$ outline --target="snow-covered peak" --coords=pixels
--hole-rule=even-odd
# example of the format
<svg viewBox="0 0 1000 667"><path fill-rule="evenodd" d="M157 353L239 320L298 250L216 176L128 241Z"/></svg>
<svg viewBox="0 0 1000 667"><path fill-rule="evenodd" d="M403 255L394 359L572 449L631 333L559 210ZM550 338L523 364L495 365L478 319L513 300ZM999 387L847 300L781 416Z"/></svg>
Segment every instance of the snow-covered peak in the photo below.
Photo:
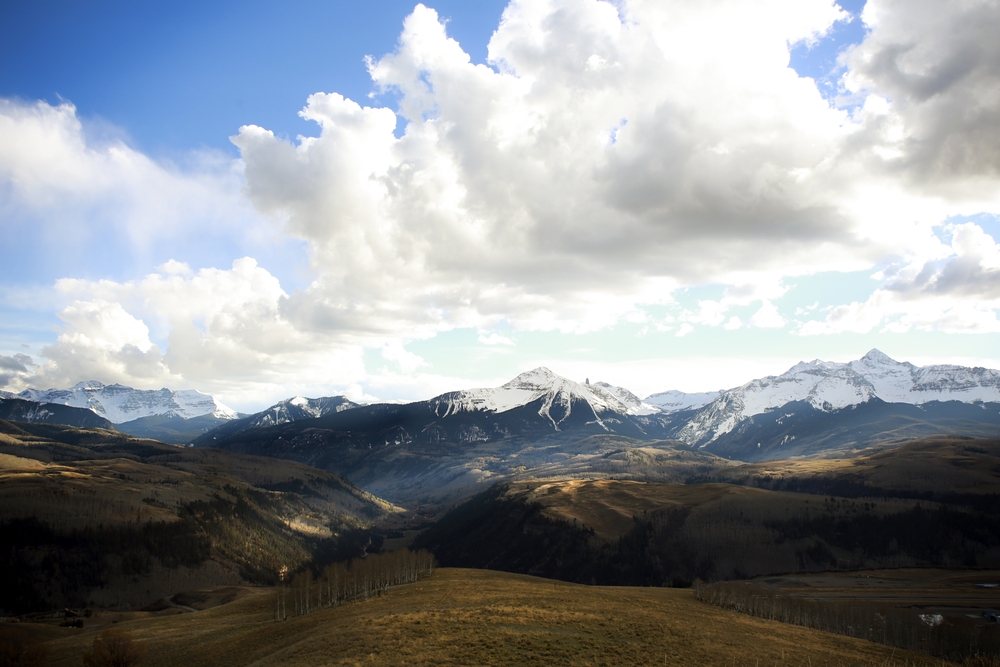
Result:
<svg viewBox="0 0 1000 667"><path fill-rule="evenodd" d="M781 375L757 379L723 393L689 422L680 433L681 439L691 443L706 443L733 429L740 421L792 402L808 402L816 409L830 411L864 403L875 398L888 402L918 404L934 401L983 401L1000 402L1000 372L982 368L969 368L957 366L937 366L917 367L907 362L898 362L874 348L860 359L846 363L815 361L798 363Z"/></svg>
<svg viewBox="0 0 1000 667"><path fill-rule="evenodd" d="M671 390L650 395L644 399L644 403L655 407L661 412L666 414L703 407L719 397L720 391L688 393L677 390Z"/></svg>
<svg viewBox="0 0 1000 667"><path fill-rule="evenodd" d="M98 381L84 381L80 382L73 386L71 390L100 390L106 387L104 384ZM114 386L122 386L120 385L111 385Z"/></svg>
<svg viewBox="0 0 1000 667"><path fill-rule="evenodd" d="M545 367L540 367L521 374L499 387L465 390L443 394L431 400L434 411L440 418L462 412L483 412L502 413L540 400L539 413L552 419L552 406L559 406L562 418L553 420L555 427L573 411L573 405L587 404L593 417L600 421L599 415L611 412L621 415L634 414L649 414L636 397L626 390L602 383L591 385L574 381L560 376ZM618 395L630 395L637 402L631 406Z"/></svg>
<svg viewBox="0 0 1000 667"><path fill-rule="evenodd" d="M590 386L592 392L605 392L625 406L629 415L645 415L657 413L661 411L657 406L643 401L636 395L628 389L603 382L598 382Z"/></svg>
<svg viewBox="0 0 1000 667"><path fill-rule="evenodd" d="M911 365L909 364L901 364L876 348L873 348L858 361L868 367L888 366Z"/></svg>
<svg viewBox="0 0 1000 667"><path fill-rule="evenodd" d="M799 373L820 373L837 368L842 365L835 362L829 362L817 359L807 362L803 361L796 364L783 374L784 375Z"/></svg>
<svg viewBox="0 0 1000 667"><path fill-rule="evenodd" d="M551 388L561 382L570 382L567 380L557 375L545 367L539 367L534 369L520 374L510 381L502 385L501 389L514 390L543 391Z"/></svg>
<svg viewBox="0 0 1000 667"><path fill-rule="evenodd" d="M127 422L139 418L160 415L175 415L186 419L209 414L221 419L234 419L238 417L238 413L211 396L194 390L173 391L166 388L155 390L139 390L119 384L106 385L96 381L79 382L69 390L51 389L42 390L28 389L17 394L18 398L38 402L54 403L88 409L116 424Z"/></svg>
<svg viewBox="0 0 1000 667"><path fill-rule="evenodd" d="M296 396L285 400L247 418L249 421L244 428L252 428L272 426L291 422L303 419L317 418L333 412L338 412L359 406L342 396L311 398Z"/></svg>

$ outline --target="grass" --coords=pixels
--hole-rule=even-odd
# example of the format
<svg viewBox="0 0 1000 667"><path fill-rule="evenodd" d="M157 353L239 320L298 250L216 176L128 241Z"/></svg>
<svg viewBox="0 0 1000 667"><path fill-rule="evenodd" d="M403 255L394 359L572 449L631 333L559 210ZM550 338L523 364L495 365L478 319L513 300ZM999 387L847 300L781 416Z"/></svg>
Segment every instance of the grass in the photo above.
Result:
<svg viewBox="0 0 1000 667"><path fill-rule="evenodd" d="M121 621L117 626L148 642L149 653L142 666L195 665L235 666L404 665L708 665L814 667L937 664L922 656L867 642L737 614L695 601L690 590L642 588L590 587L492 571L444 569L420 583L394 588L384 597L321 611L282 622L273 622L273 592L260 588L241 600L201 612ZM99 630L98 626L47 642L51 665L77 665Z"/></svg>

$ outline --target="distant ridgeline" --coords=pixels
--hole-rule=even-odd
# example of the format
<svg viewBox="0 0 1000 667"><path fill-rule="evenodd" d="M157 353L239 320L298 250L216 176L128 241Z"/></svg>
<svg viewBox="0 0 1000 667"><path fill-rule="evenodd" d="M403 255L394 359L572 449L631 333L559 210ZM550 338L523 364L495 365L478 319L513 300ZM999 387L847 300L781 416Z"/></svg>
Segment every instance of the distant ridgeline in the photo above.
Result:
<svg viewBox="0 0 1000 667"><path fill-rule="evenodd" d="M14 400L42 408L20 408L18 413L10 411L2 413L6 419L29 422L55 423L88 428L95 427L115 429L140 437L148 437L174 444L185 444L195 437L235 418L241 416L212 397L193 390L175 391L166 388L158 390L139 390L117 384L105 385L99 382L82 382L67 390L53 389L42 390L28 389L16 394L0 391L0 406ZM86 418L85 413L96 416L99 422Z"/></svg>
<svg viewBox="0 0 1000 667"><path fill-rule="evenodd" d="M229 408L211 396L193 390L175 391L166 388L158 390L139 390L117 384L111 385L91 381L82 382L67 390L50 389L44 390L29 389L16 394L0 391L0 406L7 405L0 417L16 421L51 423L90 428L96 427L120 430L133 436L153 439L172 444L185 444L213 430L213 438L231 436L247 429L267 427L302 419L312 419L358 405L341 396L317 398L293 397L253 415L244 415Z"/></svg>
<svg viewBox="0 0 1000 667"><path fill-rule="evenodd" d="M822 461L820 466L807 459L768 464L721 467L709 475L693 476L686 485L612 480L539 480L497 484L447 513L439 522L418 537L413 547L429 549L444 566L497 569L579 582L612 585L689 585L693 579L713 581L791 572L906 567L1000 568L1000 439L934 438L854 459Z"/></svg>
<svg viewBox="0 0 1000 667"><path fill-rule="evenodd" d="M359 405L341 396L315 398L293 397L252 415L239 414L212 397L196 391L141 390L86 381L66 390L26 390L16 395L0 391L0 398L88 409L123 432L175 444L211 446L297 460L341 474L402 500L419 500L420 488L442 488L438 501L510 475L525 462L506 468L502 462L520 454L523 445L545 440L564 443L594 435L612 435L643 442L669 440L736 460L762 461L834 451L849 451L941 433L984 437L1000 434L1000 371L944 365L921 367L895 361L876 349L850 363L800 362L782 375L757 379L727 391L695 393L664 391L641 399L627 389L600 382L577 383L539 367L498 388L459 391L404 405ZM75 413L22 407L12 419L86 426ZM532 465L557 464L556 449L548 460L535 449ZM397 489L385 477L402 473ZM387 468L385 458L400 459L400 466Z"/></svg>
<svg viewBox="0 0 1000 667"><path fill-rule="evenodd" d="M895 361L874 349L861 359L843 364L818 361L800 363L781 375L754 380L731 390L699 394L665 392L641 399L625 389L602 383L577 383L542 368L527 372L498 388L460 391L413 403L358 406L346 402L320 416L276 423L238 420L195 439L193 445L295 460L339 474L383 497L399 503L447 503L465 497L498 481L524 474L573 475L615 468L615 457L629 459L616 470L632 479L656 479L655 458L681 448L749 462L863 450L873 446L888 446L940 433L981 437L1000 436L1000 372L955 366L918 367ZM644 458L643 471L633 465L636 458Z"/></svg>

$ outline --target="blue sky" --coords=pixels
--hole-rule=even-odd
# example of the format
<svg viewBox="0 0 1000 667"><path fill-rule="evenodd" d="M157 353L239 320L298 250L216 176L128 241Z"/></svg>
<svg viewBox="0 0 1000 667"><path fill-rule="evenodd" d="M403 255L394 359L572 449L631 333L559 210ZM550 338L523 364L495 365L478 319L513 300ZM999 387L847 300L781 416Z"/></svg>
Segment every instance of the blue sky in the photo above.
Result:
<svg viewBox="0 0 1000 667"><path fill-rule="evenodd" d="M946 110L988 104L975 94L996 80L996 49L966 29L988 3L934 12L897 2L731 2L718 14L708 6L556 0L532 3L272 2L14 2L0 7L0 257L0 386L63 386L90 378L145 387L199 388L248 411L292 394L347 393L356 398L406 400L461 386L496 383L542 363L568 376L613 381L644 395L668 389L711 390L783 370L800 359L853 359L876 346L898 359L1000 366L997 134ZM967 63L929 99L916 86L960 51ZM913 43L889 72L877 67L880 55Z"/></svg>

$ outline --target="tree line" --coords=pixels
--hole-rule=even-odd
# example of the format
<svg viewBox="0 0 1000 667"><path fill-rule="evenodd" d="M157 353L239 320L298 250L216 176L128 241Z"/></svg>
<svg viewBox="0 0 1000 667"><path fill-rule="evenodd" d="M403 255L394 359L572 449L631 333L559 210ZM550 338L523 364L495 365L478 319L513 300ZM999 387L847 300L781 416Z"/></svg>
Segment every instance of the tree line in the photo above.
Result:
<svg viewBox="0 0 1000 667"><path fill-rule="evenodd" d="M961 660L975 656L1000 654L1000 624L985 625L969 618L921 613L918 609L896 607L888 603L860 599L846 600L823 600L790 596L774 589L750 582L725 582L705 583L696 580L693 587L696 599L724 608L758 617L872 641L909 650L918 651L951 660Z"/></svg>
<svg viewBox="0 0 1000 667"><path fill-rule="evenodd" d="M413 551L404 549L395 551L367 555L362 558L330 564L317 575L309 568L296 574L286 582L287 571L279 572L280 582L275 594L275 620L286 620L290 612L294 616L307 614L322 608L336 606L349 601L364 600L385 594L391 586L413 583L432 574L436 563L433 555L425 550Z"/></svg>

